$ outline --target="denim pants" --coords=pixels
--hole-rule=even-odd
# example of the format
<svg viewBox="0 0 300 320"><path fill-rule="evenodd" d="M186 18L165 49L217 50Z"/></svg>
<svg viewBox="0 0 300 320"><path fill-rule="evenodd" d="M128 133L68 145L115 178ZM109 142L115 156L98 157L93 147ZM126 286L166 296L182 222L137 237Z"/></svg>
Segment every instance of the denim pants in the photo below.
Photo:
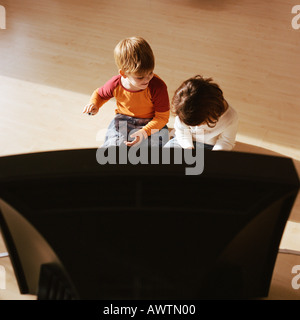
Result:
<svg viewBox="0 0 300 320"><path fill-rule="evenodd" d="M100 147L105 148L112 146L119 146L125 142L123 141L131 141L135 139L130 137L131 134L143 128L153 118L137 118L121 114L117 114L111 122L108 127L105 138L105 143ZM168 142L169 138L169 134L167 125L165 125L160 131L155 133L150 136L139 145L140 147L145 146L161 147Z"/></svg>

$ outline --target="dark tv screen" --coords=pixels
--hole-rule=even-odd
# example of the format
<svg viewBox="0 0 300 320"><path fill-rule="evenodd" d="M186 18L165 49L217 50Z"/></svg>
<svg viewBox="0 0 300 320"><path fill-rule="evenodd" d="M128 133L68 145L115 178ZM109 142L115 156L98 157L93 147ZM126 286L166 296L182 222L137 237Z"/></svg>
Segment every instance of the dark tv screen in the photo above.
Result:
<svg viewBox="0 0 300 320"><path fill-rule="evenodd" d="M96 149L80 149L45 152L0 157L0 227L10 255L21 293L37 295L39 299L85 299L114 300L157 299L249 299L267 296L282 234L299 190L299 179L292 160L288 158L237 152L203 150L203 173L188 175L185 170L192 164L174 163L171 151L170 163L126 164L99 164L96 158Z"/></svg>

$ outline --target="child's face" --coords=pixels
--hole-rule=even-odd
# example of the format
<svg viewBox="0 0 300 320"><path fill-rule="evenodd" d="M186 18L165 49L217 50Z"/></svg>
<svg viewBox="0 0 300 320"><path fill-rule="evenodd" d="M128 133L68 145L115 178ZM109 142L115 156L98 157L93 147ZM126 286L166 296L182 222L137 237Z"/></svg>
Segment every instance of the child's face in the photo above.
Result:
<svg viewBox="0 0 300 320"><path fill-rule="evenodd" d="M147 88L150 81L153 77L154 76L153 71L152 71L141 74L126 74L126 79L132 90L143 90Z"/></svg>

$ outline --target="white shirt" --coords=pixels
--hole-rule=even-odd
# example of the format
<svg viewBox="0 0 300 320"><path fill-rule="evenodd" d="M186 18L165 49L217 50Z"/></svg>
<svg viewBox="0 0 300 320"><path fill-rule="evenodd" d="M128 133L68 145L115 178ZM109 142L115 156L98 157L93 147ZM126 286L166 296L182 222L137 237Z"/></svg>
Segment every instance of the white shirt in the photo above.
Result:
<svg viewBox="0 0 300 320"><path fill-rule="evenodd" d="M189 126L185 124L176 116L174 124L175 132L176 137L178 142L182 148L193 148L193 141L201 142L207 144L214 145L213 150L230 150L234 148L237 131L238 129L238 114L233 108L229 106L225 113L221 116L216 124L212 129L207 124L203 124L198 126Z"/></svg>

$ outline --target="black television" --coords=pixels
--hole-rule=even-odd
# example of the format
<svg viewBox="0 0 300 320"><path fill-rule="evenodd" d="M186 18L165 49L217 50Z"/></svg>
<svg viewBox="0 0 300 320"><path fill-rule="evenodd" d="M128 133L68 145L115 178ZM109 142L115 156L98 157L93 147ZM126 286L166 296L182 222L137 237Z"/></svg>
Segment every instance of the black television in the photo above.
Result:
<svg viewBox="0 0 300 320"><path fill-rule="evenodd" d="M215 299L254 299L268 296L273 271L283 231L299 190L299 178L291 158L240 152L215 151L203 150L203 173L188 175L186 169L193 164L175 161L174 150L170 154L170 163L163 163L162 159L154 163L113 163L99 164L96 156L98 149L77 149L24 154L0 157L0 226L13 266L21 293L37 295L38 299L126 300Z"/></svg>

